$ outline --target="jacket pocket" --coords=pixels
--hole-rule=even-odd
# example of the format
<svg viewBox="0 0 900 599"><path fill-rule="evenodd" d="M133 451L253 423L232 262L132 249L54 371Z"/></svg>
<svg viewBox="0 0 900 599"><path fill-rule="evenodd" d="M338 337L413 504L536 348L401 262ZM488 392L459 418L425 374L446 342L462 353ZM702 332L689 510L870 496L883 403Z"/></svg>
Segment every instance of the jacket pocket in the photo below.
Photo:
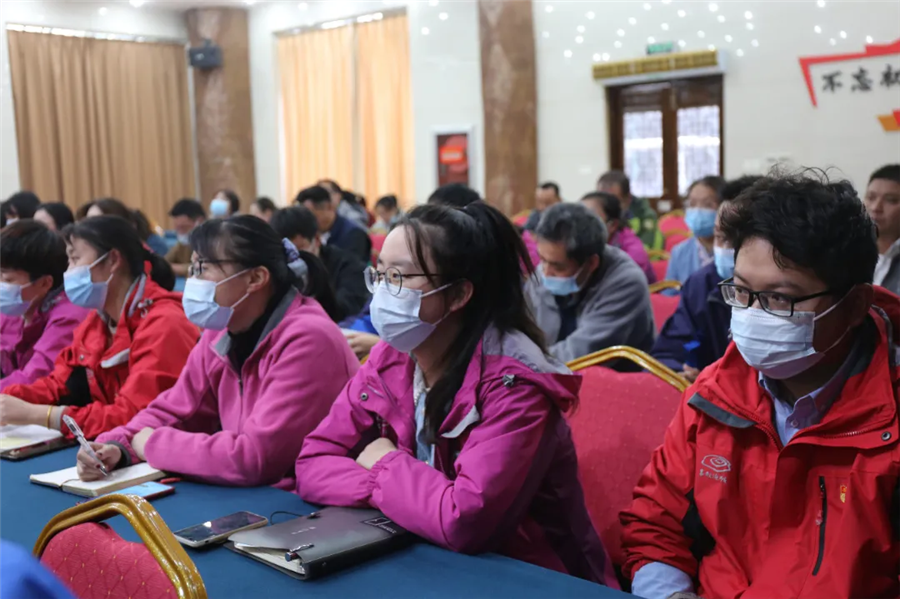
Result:
<svg viewBox="0 0 900 599"><path fill-rule="evenodd" d="M821 508L820 515L817 521L819 527L818 544L818 553L812 575L816 576L820 570L824 556L826 535L827 514L828 510L825 477L819 476L819 486L821 502Z"/></svg>

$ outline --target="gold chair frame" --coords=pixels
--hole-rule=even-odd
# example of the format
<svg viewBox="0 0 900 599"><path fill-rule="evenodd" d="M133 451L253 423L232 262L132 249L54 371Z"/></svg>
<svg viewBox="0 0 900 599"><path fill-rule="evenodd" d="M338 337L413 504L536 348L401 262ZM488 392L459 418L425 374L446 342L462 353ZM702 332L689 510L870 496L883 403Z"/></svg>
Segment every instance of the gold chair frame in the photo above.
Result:
<svg viewBox="0 0 900 599"><path fill-rule="evenodd" d="M661 216L659 220L661 221L667 218L672 217L682 217L685 215L685 211L682 209L675 209Z"/></svg>
<svg viewBox="0 0 900 599"><path fill-rule="evenodd" d="M667 231L663 233L664 238L668 238L674 235L680 235L684 236L688 238L693 237L692 231L685 229L673 229Z"/></svg>
<svg viewBox="0 0 900 599"><path fill-rule="evenodd" d="M652 294L657 293L663 290L667 289L671 289L680 290L682 287L682 283L678 281L668 280L663 280L649 285L649 292Z"/></svg>
<svg viewBox="0 0 900 599"><path fill-rule="evenodd" d="M640 366L672 386L682 393L691 385L686 379L644 352L628 346L614 346L576 359L566 365L573 371L578 371L591 366L599 365L615 359L626 359Z"/></svg>
<svg viewBox="0 0 900 599"><path fill-rule="evenodd" d="M651 249L647 251L648 257L651 261L668 260L671 258L670 253L664 250L658 249Z"/></svg>
<svg viewBox="0 0 900 599"><path fill-rule="evenodd" d="M159 514L148 501L140 497L113 493L92 500L59 513L47 523L36 542L33 553L39 559L54 536L76 525L93 522L101 522L117 515L123 516L135 530L173 584L179 599L208 599L205 586L197 568Z"/></svg>

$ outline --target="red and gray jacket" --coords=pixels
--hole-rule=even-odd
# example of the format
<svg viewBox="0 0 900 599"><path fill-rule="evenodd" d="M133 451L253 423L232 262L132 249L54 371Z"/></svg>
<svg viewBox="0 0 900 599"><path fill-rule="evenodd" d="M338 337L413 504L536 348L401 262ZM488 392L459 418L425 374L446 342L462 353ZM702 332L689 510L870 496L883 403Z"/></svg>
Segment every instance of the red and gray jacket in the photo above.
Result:
<svg viewBox="0 0 900 599"><path fill-rule="evenodd" d="M773 423L773 399L759 386L758 373L746 364L732 343L721 360L707 369L685 395L685 399L636 487L633 504L622 513L625 574L631 578L643 565L660 561L692 576L697 594L706 598L748 598L897 597L900 592L900 546L898 522L900 515L900 454L897 388L898 383L897 346L900 298L876 288L876 299L861 333L867 335L869 350L853 368L840 394L819 423L799 431L783 447Z"/></svg>

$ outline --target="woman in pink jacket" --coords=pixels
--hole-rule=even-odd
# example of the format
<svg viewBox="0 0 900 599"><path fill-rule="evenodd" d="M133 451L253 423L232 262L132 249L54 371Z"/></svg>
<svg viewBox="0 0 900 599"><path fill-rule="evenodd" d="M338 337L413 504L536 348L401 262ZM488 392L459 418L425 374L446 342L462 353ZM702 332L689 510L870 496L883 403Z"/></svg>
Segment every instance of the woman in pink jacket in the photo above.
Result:
<svg viewBox="0 0 900 599"><path fill-rule="evenodd" d="M581 380L547 354L541 332L532 319L522 294L521 262L534 272L521 239L505 216L481 201L461 209L432 205L415 208L388 236L375 268L366 275L374 296L371 305L372 322L382 338L365 365L341 393L326 419L307 438L296 465L298 495L311 502L329 505L376 508L413 533L451 550L469 553L493 551L593 581L616 585L610 562L587 513L578 477L575 451L563 412L575 405Z"/></svg>
<svg viewBox="0 0 900 599"><path fill-rule="evenodd" d="M300 255L292 244L278 238L268 223L248 215L205 222L190 235L194 253L182 303L189 320L207 331L192 352L178 382L125 425L101 435L93 446L107 468L121 467L142 460L156 468L213 484L240 486L273 485L286 489L294 488L293 465L305 437L324 419L340 390L360 366L327 310L335 310L335 302L323 265L311 254ZM86 481L100 477L96 462L82 450L78 456L79 475Z"/></svg>
<svg viewBox="0 0 900 599"><path fill-rule="evenodd" d="M4 228L0 237L0 346L0 389L17 384L29 384L51 373L58 354L72 343L74 330L89 315L89 310L73 305L66 296L63 287L63 276L68 266L65 243L59 235L38 222L29 219L18 221Z"/></svg>

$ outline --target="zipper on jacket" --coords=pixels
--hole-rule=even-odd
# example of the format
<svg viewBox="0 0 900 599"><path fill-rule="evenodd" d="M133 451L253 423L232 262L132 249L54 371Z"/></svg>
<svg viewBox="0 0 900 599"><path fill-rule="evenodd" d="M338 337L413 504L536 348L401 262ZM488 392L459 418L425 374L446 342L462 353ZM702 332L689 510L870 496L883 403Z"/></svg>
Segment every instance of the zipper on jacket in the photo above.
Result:
<svg viewBox="0 0 900 599"><path fill-rule="evenodd" d="M821 501L821 511L818 524L819 528L818 556L812 573L813 577L817 575L820 569L824 556L827 513L827 499L824 476L819 476L819 486Z"/></svg>

